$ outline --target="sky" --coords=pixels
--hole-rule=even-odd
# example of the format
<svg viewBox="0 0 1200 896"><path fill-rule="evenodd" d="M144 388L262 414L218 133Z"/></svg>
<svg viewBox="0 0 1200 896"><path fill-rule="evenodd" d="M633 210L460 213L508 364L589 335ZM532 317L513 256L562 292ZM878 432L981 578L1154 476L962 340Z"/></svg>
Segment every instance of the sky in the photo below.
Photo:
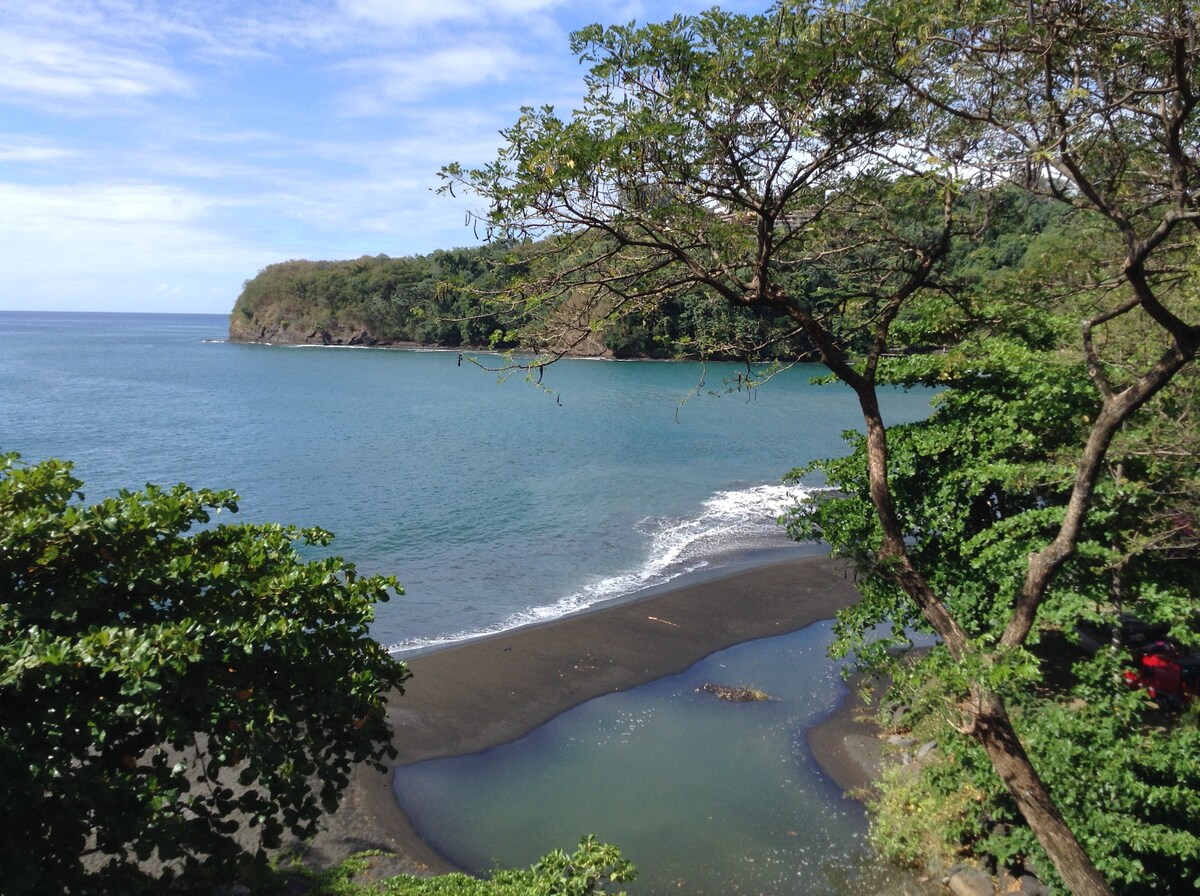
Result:
<svg viewBox="0 0 1200 896"><path fill-rule="evenodd" d="M343 259L369 255L407 256L479 243L465 219L472 202L436 195L438 169L450 162L479 165L494 157L501 129L515 123L521 106L551 104L565 112L579 104L584 69L569 51L569 32L589 23L655 22L709 8L713 0L234 0L0 0L0 310L204 312L229 313L245 281L270 264L291 259ZM732 12L764 12L769 0L727 0L719 5Z"/></svg>

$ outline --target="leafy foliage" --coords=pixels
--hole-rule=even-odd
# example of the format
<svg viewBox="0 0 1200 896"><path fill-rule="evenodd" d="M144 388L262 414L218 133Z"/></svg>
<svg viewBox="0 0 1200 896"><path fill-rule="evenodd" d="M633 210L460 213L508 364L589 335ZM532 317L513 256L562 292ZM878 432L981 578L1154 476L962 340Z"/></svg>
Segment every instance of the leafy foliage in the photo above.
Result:
<svg viewBox="0 0 1200 896"><path fill-rule="evenodd" d="M365 330L376 343L406 342L450 346L483 346L497 339L504 346L508 322L502 308L484 305L483 296L496 293L521 267L520 250L505 245L473 249L440 250L428 256L397 258L378 256L338 262L291 261L269 266L245 284L231 317L231 331L239 338L255 339L264 334L292 333L296 342L324 330Z"/></svg>
<svg viewBox="0 0 1200 896"><path fill-rule="evenodd" d="M573 854L557 850L545 856L530 869L496 871L488 880L461 874L421 877L401 875L375 882L363 882L356 879L367 866L367 857L352 857L336 868L319 875L308 896L601 896L608 891L606 886L632 881L636 874L634 867L622 857L617 847L597 842L593 836L585 836ZM619 891L613 896L624 896L624 891Z"/></svg>
<svg viewBox="0 0 1200 896"><path fill-rule="evenodd" d="M794 525L803 534L815 529L857 564L866 599L841 621L841 634L857 649L873 625L927 623L943 640L940 665L924 669L944 687L943 718L976 741L1066 886L1083 895L1112 892L1071 825L1093 834L1068 799L1067 819L1024 744L1026 700L1039 689L1038 643L1044 632L1136 601L1186 634L1194 629L1196 454L1168 444L1196 415L1188 371L1200 347L1196 305L1200 131L1197 25L1191 4L1154 0L1101 4L931 0L917 10L894 0L828 4L783 1L763 16L735 16L716 10L655 25L583 29L572 44L589 69L585 103L565 119L549 107L523 109L494 161L477 169L445 167L446 190L472 190L486 203L477 219L495 238L542 240L508 295L540 313L526 320L533 334L555 319L544 309L569 307L582 321L644 320L697 291L732 309L754 311L766 327L738 330L744 352L763 352L762 337L786 358L810 351L856 393L865 423L851 458L819 465L836 489ZM946 390L928 425L888 429L880 409L879 390L895 383L924 383ZM1105 866L1116 881L1142 859ZM1193 845L1184 838L1173 847L1185 859Z"/></svg>
<svg viewBox="0 0 1200 896"><path fill-rule="evenodd" d="M925 860L920 851L964 847L1004 864L1031 863L1053 880L1051 864L982 751L960 732L964 716L960 701L972 682L984 681L1014 707L1014 724L1042 779L1100 870L1118 892L1192 892L1200 846L1195 833L1195 721L1164 716L1121 682L1117 656L1104 652L1091 661L1073 644L1078 624L1093 623L1104 633L1126 613L1171 625L1176 639L1200 646L1200 555L1193 522L1199 518L1195 372L1182 373L1113 439L1077 547L1044 595L1028 649L1000 651L993 645L1022 589L1028 560L1060 527L1072 494L1079 447L1102 407L1072 337L1082 295L1070 288L1081 254L1042 254L1033 248L1058 241L1052 230L1043 232L1004 277L982 276L989 288L959 295L958 341L949 351L894 357L881 367L881 381L939 387L934 413L923 422L890 428L889 482L910 555L987 660L953 660L940 647L912 668L895 667L886 646L907 643L906 627L926 627L902 589L882 574L861 579L864 600L839 618L840 648L879 670L895 672L920 740L935 739L943 748L918 777L890 777L877 807L875 836L887 853L909 861ZM838 488L793 521L799 535L821 534L864 569L872 569L882 536L870 509L866 440L855 435L850 455L813 464ZM965 283L977 277L978 251L954 268L951 275ZM909 332L919 340L929 326L945 332L945 321L912 319ZM1129 333L1116 326L1106 335L1110 346L1130 345ZM894 625L893 641L874 641L880 621Z"/></svg>
<svg viewBox="0 0 1200 896"><path fill-rule="evenodd" d="M1044 667L1071 666L1071 684L1064 689L1030 688L1017 701L1015 719L1023 741L1071 825L1117 893L1192 893L1200 876L1200 836L1195 825L1200 779L1194 758L1200 739L1195 711L1181 716L1160 711L1141 693L1118 684L1121 656L1105 652L1090 658L1057 636L1051 650L1042 651ZM920 866L940 854L945 862L963 850L1009 867L1034 866L1048 882L1062 885L980 747L954 731L957 714L945 704L945 690L954 687L938 676L948 665L944 655L929 657L894 693L912 703L906 718L917 741L936 740L940 746L921 767L907 766L890 775L873 807L872 837L885 854Z"/></svg>
<svg viewBox="0 0 1200 896"><path fill-rule="evenodd" d="M0 848L6 893L127 892L163 886L153 880L157 866L193 885L206 878L225 879L261 861L285 836L306 837L315 831L320 815L334 809L355 765L395 755L385 711L386 694L409 675L368 633L373 604L399 588L391 577L360 578L338 558L301 560L296 545L326 546L330 533L275 525L213 524L212 515L237 511L235 493L151 486L86 505L69 463L50 461L27 467L12 453L0 459L0 775L5 782L0 806L19 838L6 838Z"/></svg>
<svg viewBox="0 0 1200 896"><path fill-rule="evenodd" d="M973 681L984 681L1014 707L1014 724L1042 779L1103 874L1118 892L1192 892L1200 846L1195 833L1195 719L1166 716L1121 682L1118 656L1103 652L1090 661L1074 642L1080 623L1106 632L1126 613L1172 626L1173 637L1200 646L1200 553L1194 520L1200 519L1196 371L1184 371L1115 437L1108 451L1076 549L1045 593L1027 649L1000 651L995 646L1023 586L1029 556L1052 538L1068 509L1081 445L1102 407L1072 334L1090 294L1074 285L1089 265L1088 252L1041 252L1063 241L1064 232L1051 225L998 275L978 264L992 253L986 244L961 257L948 276L968 288L958 290L955 344L946 351L898 356L881 366L881 381L938 388L933 414L923 421L889 429L889 483L910 555L987 660L953 659L940 647L913 666L897 665L886 647L908 644L906 628L927 626L901 587L885 575L867 574L860 580L864 600L839 617L839 649L881 672L892 673L919 740L936 740L942 748L918 776L890 777L878 804L874 835L886 852L912 862L959 846L1008 864L1029 863L1053 880L1051 864L981 749L962 734L964 697ZM837 489L792 519L797 535L820 534L864 570L872 569L882 536L870 505L866 439L851 436L852 453L793 473L798 477L819 469ZM910 318L905 331L919 343L947 329L945 319ZM1111 350L1138 351L1129 323L1112 323L1105 337ZM880 622L893 625L893 640L875 640ZM1064 220L1072 230L1084 224L1075 216Z"/></svg>
<svg viewBox="0 0 1200 896"><path fill-rule="evenodd" d="M827 28L816 12L781 10L778 17L731 15L716 9L656 25L585 28L573 36L573 47L590 67L584 106L565 121L550 107L524 108L495 161L477 170L449 164L442 171L446 191L473 191L489 204L478 219L491 236L503 240L533 240L527 274L512 283L507 293L540 313L526 317L527 342L553 346L571 341L548 308L570 308L587 326L622 335L681 313L675 334L667 327L652 334L702 354L793 358L864 342L859 325L888 306L882 296L911 290L946 253L948 184L943 170L919 171L885 158L882 147L908 147L911 109L896 102L896 89L865 71L836 30Z"/></svg>
<svg viewBox="0 0 1200 896"><path fill-rule="evenodd" d="M620 852L616 847L598 843L591 835L583 838L576 852L570 856L560 850L547 854L533 869L534 891L540 896L590 896L595 893L603 893L605 884L627 882L635 877L634 867L621 858Z"/></svg>

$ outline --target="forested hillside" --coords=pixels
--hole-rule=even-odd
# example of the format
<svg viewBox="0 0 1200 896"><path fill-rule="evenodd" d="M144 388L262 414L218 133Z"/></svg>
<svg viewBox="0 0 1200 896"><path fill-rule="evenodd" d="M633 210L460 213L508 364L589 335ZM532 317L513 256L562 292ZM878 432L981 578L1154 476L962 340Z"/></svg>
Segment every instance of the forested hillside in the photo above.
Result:
<svg viewBox="0 0 1200 896"><path fill-rule="evenodd" d="M500 243L438 251L425 256L365 256L352 260L328 261L292 260L268 266L246 282L230 316L230 338L235 341L292 344L512 349L516 348L619 358L755 360L816 358L811 345L786 315L736 307L691 282L638 309L615 309L581 293L577 302L549 303L540 315L530 301L515 303L511 297L521 281L530 277L529 259L555 242ZM1014 188L994 210L971 250L957 252L948 279L982 282L1022 267L1028 247L1065 242L1064 207ZM832 291L837 272L832 265L809 264L788 272L789 283L815 300ZM892 201L903 203L904 184L891 185ZM530 328L530 317L541 319L538 327Z"/></svg>
<svg viewBox="0 0 1200 896"><path fill-rule="evenodd" d="M494 292L520 271L519 253L501 245L438 252L426 256L390 257L383 255L344 261L289 261L269 266L246 283L230 317L231 340L282 343L393 345L406 343L450 346L506 344L504 315L495 308L485 308L481 297Z"/></svg>
<svg viewBox="0 0 1200 896"><path fill-rule="evenodd" d="M528 321L529 308L524 304L514 307L502 298L508 288L527 273L526 256L535 245L495 243L480 247L439 250L424 256L392 257L381 255L341 261L294 260L271 265L246 282L230 317L230 338L235 341L286 344L548 349L577 355L625 358L743 358L744 350L733 345L763 344L771 357L793 357L808 347L788 338L789 327L783 315L771 322L746 310L732 309L695 287L637 315L608 316L595 313L590 302L579 302L591 315L585 320L573 320L570 307L554 309L554 318L544 329L556 333L542 342L519 338L514 331Z"/></svg>

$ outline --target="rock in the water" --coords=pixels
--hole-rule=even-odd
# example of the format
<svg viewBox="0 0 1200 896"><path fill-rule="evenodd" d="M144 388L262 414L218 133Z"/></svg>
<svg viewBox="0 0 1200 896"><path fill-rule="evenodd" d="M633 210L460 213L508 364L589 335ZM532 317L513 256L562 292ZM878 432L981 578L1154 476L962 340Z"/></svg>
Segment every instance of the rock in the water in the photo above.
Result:
<svg viewBox="0 0 1200 896"><path fill-rule="evenodd" d="M706 683L700 686L697 690L731 702L764 702L772 699L769 695L760 690L739 686L730 686L712 683Z"/></svg>

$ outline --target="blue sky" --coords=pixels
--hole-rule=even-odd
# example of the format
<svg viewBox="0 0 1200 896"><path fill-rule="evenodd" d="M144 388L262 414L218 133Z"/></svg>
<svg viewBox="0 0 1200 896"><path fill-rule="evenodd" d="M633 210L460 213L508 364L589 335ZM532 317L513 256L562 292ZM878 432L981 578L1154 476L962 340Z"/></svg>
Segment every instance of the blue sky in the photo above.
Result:
<svg viewBox="0 0 1200 896"><path fill-rule="evenodd" d="M379 254L403 256L476 243L463 218L470 202L434 195L439 167L454 160L476 165L495 155L499 130L515 121L520 105L549 103L570 110L580 97L582 68L569 51L568 33L589 22L657 21L710 7L713 2L593 0L587 4L552 0L161 0L0 0L0 309L197 312L228 313L245 280L270 263L294 258L337 259ZM721 2L729 11L763 12L768 0Z"/></svg>

